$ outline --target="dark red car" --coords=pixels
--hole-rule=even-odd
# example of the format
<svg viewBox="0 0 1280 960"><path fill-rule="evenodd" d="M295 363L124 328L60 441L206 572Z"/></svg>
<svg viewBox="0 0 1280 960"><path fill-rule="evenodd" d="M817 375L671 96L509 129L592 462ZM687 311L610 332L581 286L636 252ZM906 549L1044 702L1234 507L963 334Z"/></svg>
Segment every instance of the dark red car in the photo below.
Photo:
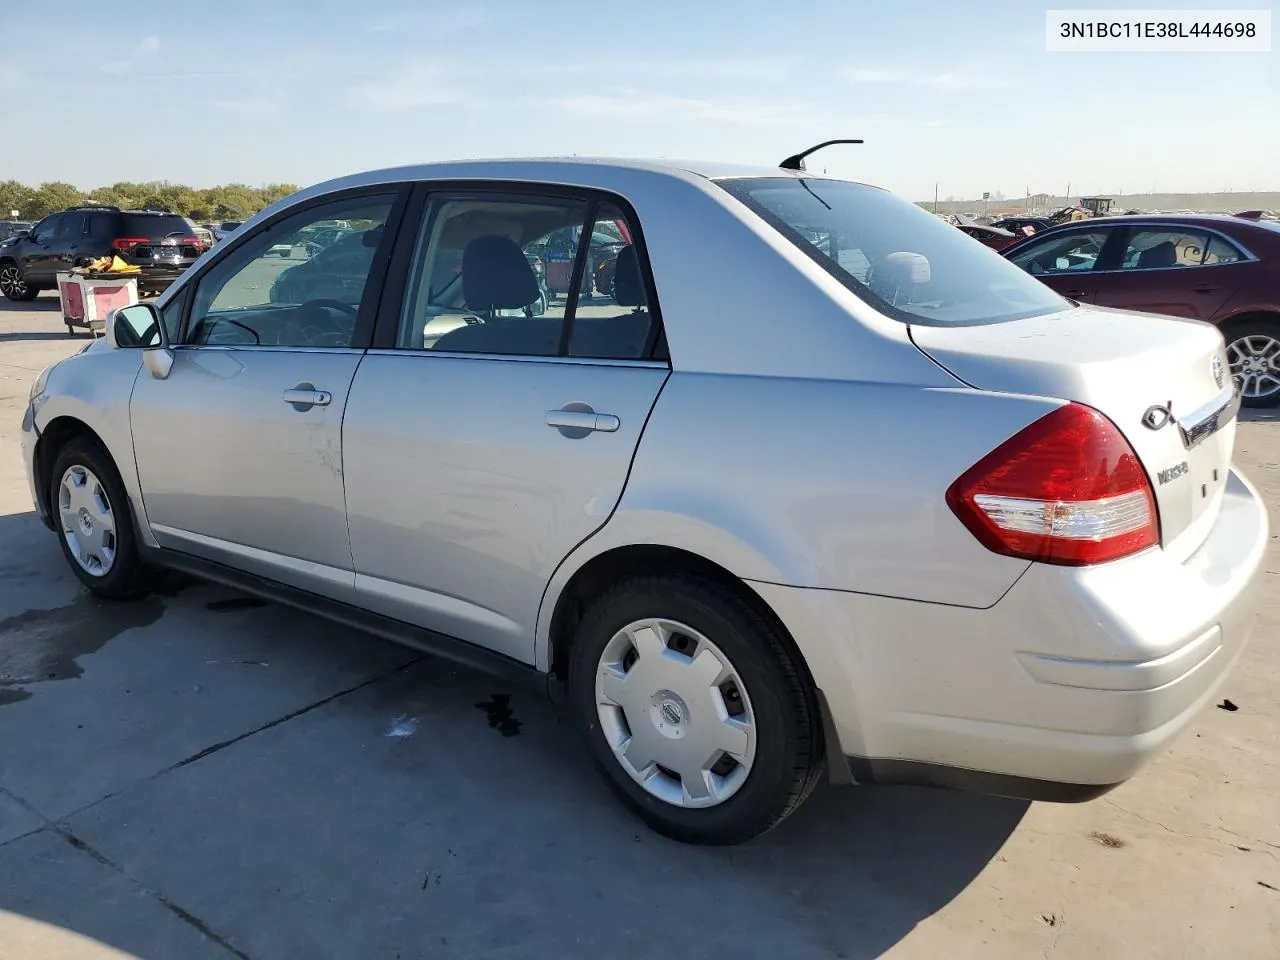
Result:
<svg viewBox="0 0 1280 960"><path fill-rule="evenodd" d="M958 224L958 229L987 246L998 251L1005 249L1019 239L1018 235L1008 230L992 226L979 224L962 224Z"/></svg>
<svg viewBox="0 0 1280 960"><path fill-rule="evenodd" d="M1274 406L1280 403L1280 223L1225 215L1155 215L1106 217L1061 225L1025 238L1000 252L1006 257L1066 297L1092 304L1201 320L1218 325L1225 338L1230 369L1240 388L1245 406Z"/></svg>

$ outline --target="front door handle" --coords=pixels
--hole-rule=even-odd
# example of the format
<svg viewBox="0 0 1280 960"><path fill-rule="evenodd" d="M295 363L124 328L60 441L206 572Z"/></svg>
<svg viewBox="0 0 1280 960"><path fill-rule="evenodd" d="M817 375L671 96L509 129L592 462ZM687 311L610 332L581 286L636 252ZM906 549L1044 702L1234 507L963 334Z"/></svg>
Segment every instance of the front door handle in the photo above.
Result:
<svg viewBox="0 0 1280 960"><path fill-rule="evenodd" d="M616 415L596 413L589 405L577 403L567 404L564 408L548 411L546 415L546 424L571 437L580 437L592 432L616 432L620 427L620 420Z"/></svg>
<svg viewBox="0 0 1280 960"><path fill-rule="evenodd" d="M1086 295L1086 291L1082 290L1066 290L1063 295L1070 299L1078 300L1084 298Z"/></svg>
<svg viewBox="0 0 1280 960"><path fill-rule="evenodd" d="M304 382L284 391L282 395L282 399L299 411L308 410L315 406L328 406L333 398L328 391L318 390L310 383Z"/></svg>

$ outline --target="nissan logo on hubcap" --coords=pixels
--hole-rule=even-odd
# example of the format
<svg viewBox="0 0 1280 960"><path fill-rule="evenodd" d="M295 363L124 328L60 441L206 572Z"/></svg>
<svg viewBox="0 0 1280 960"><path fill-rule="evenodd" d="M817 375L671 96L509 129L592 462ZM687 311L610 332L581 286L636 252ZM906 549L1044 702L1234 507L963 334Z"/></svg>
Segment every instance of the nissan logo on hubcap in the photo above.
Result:
<svg viewBox="0 0 1280 960"><path fill-rule="evenodd" d="M672 701L668 700L663 703L661 707L661 714L666 721L674 725L682 722L683 718L683 714L680 707Z"/></svg>

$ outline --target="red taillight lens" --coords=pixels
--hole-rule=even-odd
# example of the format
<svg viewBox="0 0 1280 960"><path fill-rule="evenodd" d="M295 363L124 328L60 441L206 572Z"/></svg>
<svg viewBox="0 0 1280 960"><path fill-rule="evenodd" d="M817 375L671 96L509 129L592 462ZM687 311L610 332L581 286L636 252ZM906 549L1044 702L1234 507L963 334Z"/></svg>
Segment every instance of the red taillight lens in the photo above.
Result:
<svg viewBox="0 0 1280 960"><path fill-rule="evenodd" d="M152 242L147 238L136 238L123 237L114 239L113 244L117 253L126 254L132 252L136 247L150 244Z"/></svg>
<svg viewBox="0 0 1280 960"><path fill-rule="evenodd" d="M182 238L181 244L194 247L198 253L204 252L204 242L199 236L190 236Z"/></svg>
<svg viewBox="0 0 1280 960"><path fill-rule="evenodd" d="M1151 484L1132 447L1109 419L1090 407L1073 403L1057 408L1006 441L958 478L947 491L946 500L955 514L982 543L997 553L1043 562L1067 565L1086 565L1114 560L1158 544L1159 538L1157 515Z"/></svg>

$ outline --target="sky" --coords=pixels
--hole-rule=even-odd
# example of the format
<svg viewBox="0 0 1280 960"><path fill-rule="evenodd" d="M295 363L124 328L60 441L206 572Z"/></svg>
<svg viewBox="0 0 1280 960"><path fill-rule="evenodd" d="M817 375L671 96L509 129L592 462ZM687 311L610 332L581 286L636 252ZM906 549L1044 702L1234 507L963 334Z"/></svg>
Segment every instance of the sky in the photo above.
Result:
<svg viewBox="0 0 1280 960"><path fill-rule="evenodd" d="M85 189L121 180L166 180L204 186L227 182L308 184L351 172L396 164L476 157L566 155L694 158L768 164L829 137L863 137L865 145L831 148L809 162L810 169L877 184L914 199L976 197L983 192L1112 193L1280 189L1280 54L1047 53L1043 4L998 0L967 4L918 0L807 0L803 3L647 0L636 3L486 0L236 0L130 4L127 17L100 2L65 0L55 6L0 0L0 89L6 118L0 138L0 180L65 180ZM1273 8L1274 0L1219 4L1201 0L1190 8ZM1054 9L1106 7L1106 3L1053 1ZM1126 8L1171 6L1128 0Z"/></svg>

